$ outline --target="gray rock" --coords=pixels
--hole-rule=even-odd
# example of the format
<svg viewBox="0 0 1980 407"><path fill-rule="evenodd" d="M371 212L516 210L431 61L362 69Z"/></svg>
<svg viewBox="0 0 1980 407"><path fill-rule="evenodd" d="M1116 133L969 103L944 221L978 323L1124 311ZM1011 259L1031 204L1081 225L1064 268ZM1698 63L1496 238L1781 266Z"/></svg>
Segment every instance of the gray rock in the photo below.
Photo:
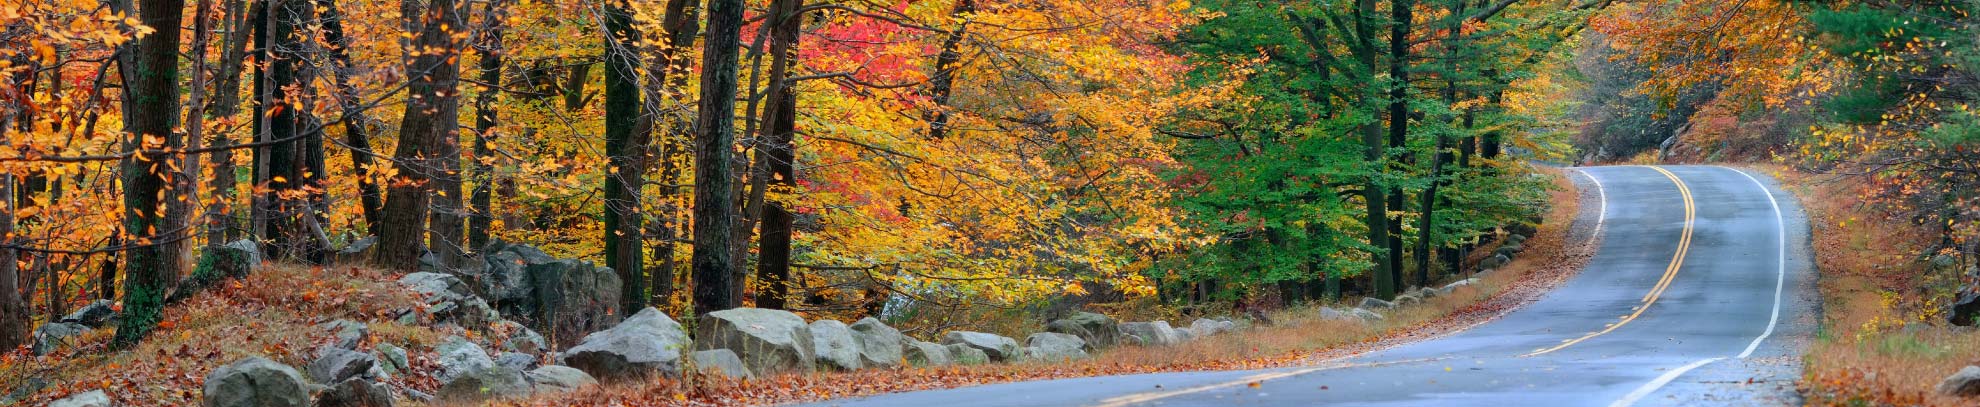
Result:
<svg viewBox="0 0 1980 407"><path fill-rule="evenodd" d="M437 347L439 371L434 373L434 377L443 383L451 382L462 375L496 366L493 360L481 347L460 337L450 337Z"/></svg>
<svg viewBox="0 0 1980 407"><path fill-rule="evenodd" d="M1052 362L1076 359L1083 359L1089 356L1087 343L1078 336L1063 333L1041 332L1028 336L1025 343L1028 357L1037 360Z"/></svg>
<svg viewBox="0 0 1980 407"><path fill-rule="evenodd" d="M1494 253L1497 255L1504 256L1510 258L1515 256L1523 250L1523 246L1515 243L1508 243L1495 249Z"/></svg>
<svg viewBox="0 0 1980 407"><path fill-rule="evenodd" d="M392 407L394 403L389 386L384 384L361 378L351 378L338 383L321 392L317 397L314 407Z"/></svg>
<svg viewBox="0 0 1980 407"><path fill-rule="evenodd" d="M1505 237L1507 242L1512 243L1521 243L1525 242L1528 238L1527 236L1520 234L1511 234Z"/></svg>
<svg viewBox="0 0 1980 407"><path fill-rule="evenodd" d="M1958 326L1975 326L1980 318L1980 292L1969 291L1959 295L1950 306L1950 310L1947 314L1948 321L1952 324ZM39 335L37 330L37 343L40 343Z"/></svg>
<svg viewBox="0 0 1980 407"><path fill-rule="evenodd" d="M1967 366L1942 381L1937 387L1937 392L1944 395L1960 397L1971 397L1980 396L1980 366Z"/></svg>
<svg viewBox="0 0 1980 407"><path fill-rule="evenodd" d="M373 254L373 249L378 241L377 236L367 236L352 241L336 252L333 258L336 263L343 264L360 264L369 261Z"/></svg>
<svg viewBox="0 0 1980 407"><path fill-rule="evenodd" d="M316 325L317 330L330 333L336 338L333 345L339 348L350 350L356 350L369 337L369 329L367 324L346 319L338 319L332 321Z"/></svg>
<svg viewBox="0 0 1980 407"><path fill-rule="evenodd" d="M511 320L502 320L491 325L492 330L506 336L506 340L501 341L503 349L507 351L531 354L538 354L548 349L547 340L541 335L522 324Z"/></svg>
<svg viewBox="0 0 1980 407"><path fill-rule="evenodd" d="M856 322L850 326L851 334L860 346L859 354L863 365L870 367L890 367L900 365L904 359L903 351L905 337L897 330L882 323L877 319L869 317Z"/></svg>
<svg viewBox="0 0 1980 407"><path fill-rule="evenodd" d="M1197 337L1202 337L1221 334L1233 331L1237 328L1236 322L1227 320L1217 320L1200 318L1192 322L1189 330Z"/></svg>
<svg viewBox="0 0 1980 407"><path fill-rule="evenodd" d="M1416 305L1423 302L1422 296L1414 292L1405 294L1397 296L1392 303L1393 307L1407 307ZM1364 301L1364 306L1367 304Z"/></svg>
<svg viewBox="0 0 1980 407"><path fill-rule="evenodd" d="M531 393L532 386L519 371L505 366L492 365L464 372L441 386L437 393L437 399L450 403L469 402L480 402L490 400L524 397Z"/></svg>
<svg viewBox="0 0 1980 407"><path fill-rule="evenodd" d="M71 395L67 397L50 402L46 407L109 407L113 405L111 400L103 390L95 390L87 392Z"/></svg>
<svg viewBox="0 0 1980 407"><path fill-rule="evenodd" d="M733 351L726 349L711 349L692 352L690 355L698 372L709 374L719 374L734 378L749 378L754 377L750 370L745 366L741 358Z"/></svg>
<svg viewBox="0 0 1980 407"><path fill-rule="evenodd" d="M842 370L856 370L865 367L860 354L861 348L848 326L840 321L826 319L812 322L809 326L814 346L814 354L816 361L820 366Z"/></svg>
<svg viewBox="0 0 1980 407"><path fill-rule="evenodd" d="M1134 336L1139 338L1142 345L1147 346L1171 346L1181 343L1182 339L1176 335L1175 330L1165 321L1153 321L1151 322L1134 322L1120 323L1119 328L1120 333Z"/></svg>
<svg viewBox="0 0 1980 407"><path fill-rule="evenodd" d="M1503 254L1495 254L1495 255L1480 262L1479 268L1488 270L1492 269L1496 269L1505 265L1511 261L1510 257Z"/></svg>
<svg viewBox="0 0 1980 407"><path fill-rule="evenodd" d="M934 343L909 339L903 349L903 360L915 366L945 366L954 363L953 356L947 347Z"/></svg>
<svg viewBox="0 0 1980 407"><path fill-rule="evenodd" d="M1381 314L1362 308L1355 308L1349 312L1355 316L1365 322L1371 322L1384 320L1384 318Z"/></svg>
<svg viewBox="0 0 1980 407"><path fill-rule="evenodd" d="M1172 331L1173 336L1177 337L1178 343L1184 343L1196 340L1198 337L1195 332L1185 328L1174 328Z"/></svg>
<svg viewBox="0 0 1980 407"><path fill-rule="evenodd" d="M1448 284L1437 290L1440 295L1449 295L1454 292L1459 288L1472 286L1478 282L1478 278L1466 278L1468 279L1461 280Z"/></svg>
<svg viewBox="0 0 1980 407"><path fill-rule="evenodd" d="M36 355L46 355L64 347L74 345L74 338L88 331L88 327L80 324L56 322L57 323L46 323L37 328L32 334L31 351Z"/></svg>
<svg viewBox="0 0 1980 407"><path fill-rule="evenodd" d="M1076 312L1068 316L1051 322L1047 327L1047 332L1064 333L1080 337L1090 346L1096 348L1103 348L1115 346L1120 340L1120 331L1118 323L1110 317L1100 314L1088 312Z"/></svg>
<svg viewBox="0 0 1980 407"><path fill-rule="evenodd" d="M113 323L118 315L113 301L100 299L91 303L60 319L59 322L82 325L91 328L100 328Z"/></svg>
<svg viewBox="0 0 1980 407"><path fill-rule="evenodd" d="M1391 309L1395 307L1394 303L1373 297L1364 297L1359 306L1361 308L1375 310L1384 310Z"/></svg>
<svg viewBox="0 0 1980 407"><path fill-rule="evenodd" d="M1320 307L1317 312L1317 316L1323 320L1347 320L1354 319L1356 318L1348 313L1332 307Z"/></svg>
<svg viewBox="0 0 1980 407"><path fill-rule="evenodd" d="M218 247L237 251L242 255L246 268L240 271L240 275L234 275L234 277L244 276L255 268L260 266L263 261L259 244L251 239L240 239Z"/></svg>
<svg viewBox="0 0 1980 407"><path fill-rule="evenodd" d="M428 272L414 272L400 279L399 283L419 295L424 305L423 311L432 317L434 323L450 323L472 328L478 328L499 318L492 308L482 299L474 295L469 285L452 275Z"/></svg>
<svg viewBox="0 0 1980 407"><path fill-rule="evenodd" d="M380 365L387 373L395 374L407 371L410 366L407 352L402 348L386 343L381 343L375 346L374 350L376 358L381 362Z"/></svg>
<svg viewBox="0 0 1980 407"><path fill-rule="evenodd" d="M305 368L308 376L314 383L336 383L353 378L360 378L377 365L377 360L369 354L336 347L325 347L320 350L320 355Z"/></svg>
<svg viewBox="0 0 1980 407"><path fill-rule="evenodd" d="M598 385L598 381L590 375L580 370L565 366L547 365L538 367L524 373L525 378L531 385L535 393L557 393L573 391L585 387Z"/></svg>
<svg viewBox="0 0 1980 407"><path fill-rule="evenodd" d="M944 335L942 343L946 345L960 344L983 351L990 361L1001 362L1012 360L1019 356L1019 347L1015 339L989 333L966 331L951 331Z"/></svg>
<svg viewBox="0 0 1980 407"><path fill-rule="evenodd" d="M534 368L539 365L539 361L537 357L532 355L513 352L502 352L494 358L497 365L504 366L519 371L526 371Z"/></svg>
<svg viewBox="0 0 1980 407"><path fill-rule="evenodd" d="M578 345L560 354L558 358L562 364L582 370L603 381L637 380L656 375L673 376L678 374L681 354L688 342L688 337L679 324L657 309L648 307L612 328L587 335Z"/></svg>
<svg viewBox="0 0 1980 407"><path fill-rule="evenodd" d="M249 357L218 368L208 374L205 379L203 404L207 407L301 407L309 404L309 391L301 374L291 367L259 357Z"/></svg>
<svg viewBox="0 0 1980 407"><path fill-rule="evenodd" d="M737 353L751 372L764 375L786 371L809 371L815 363L815 349L809 327L801 317L786 311L751 308L738 308L712 312L700 319L695 344L698 350L717 349L729 349Z"/></svg>
<svg viewBox="0 0 1980 407"><path fill-rule="evenodd" d="M951 357L952 363L958 365L977 365L991 362L990 357L983 350L963 344L957 343L953 344L943 345L947 350Z"/></svg>
<svg viewBox="0 0 1980 407"><path fill-rule="evenodd" d="M522 279L514 279L512 271L490 267L487 290L497 293L498 298L513 298L515 292L527 292L522 300L498 300L497 305L511 315L516 315L538 332L557 338L580 338L587 334L615 326L621 317L635 314L634 310L619 310L622 281L612 269L581 260L552 258L531 247L523 245L508 245L495 250L489 250L491 262L510 258L502 253L513 254L524 262Z"/></svg>
<svg viewBox="0 0 1980 407"><path fill-rule="evenodd" d="M1425 301L1439 296L1443 293L1436 289L1425 287L1421 287L1412 292Z"/></svg>

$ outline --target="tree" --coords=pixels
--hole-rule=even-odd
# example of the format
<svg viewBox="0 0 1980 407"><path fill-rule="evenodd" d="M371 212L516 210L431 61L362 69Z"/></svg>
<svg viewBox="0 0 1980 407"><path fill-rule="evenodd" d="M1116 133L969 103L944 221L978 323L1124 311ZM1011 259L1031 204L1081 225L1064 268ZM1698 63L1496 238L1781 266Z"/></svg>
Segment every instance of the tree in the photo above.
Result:
<svg viewBox="0 0 1980 407"><path fill-rule="evenodd" d="M497 103L501 92L503 61L503 33L507 15L504 1L488 1L483 12L483 22L474 45L478 54L479 87L475 105L475 141L473 149L474 185L469 201L469 218L466 241L469 247L479 251L488 246L493 217L492 198L494 179L494 160L493 141L497 136Z"/></svg>
<svg viewBox="0 0 1980 407"><path fill-rule="evenodd" d="M757 308L784 309L790 290L793 215L781 201L765 201L766 190L773 181L778 189L789 190L797 188L793 139L796 117L796 94L789 77L800 32L802 0L778 0L772 2L770 10L772 67L766 97L769 103L762 115L768 122L758 137L761 141L754 166L752 199L762 211L756 278L764 290L755 297Z"/></svg>
<svg viewBox="0 0 1980 407"><path fill-rule="evenodd" d="M140 37L131 49L132 55L125 76L131 130L130 155L125 161L126 181L124 188L125 217L124 228L132 237L125 270L123 310L113 343L118 348L128 347L145 337L161 320L166 290L180 273L181 263L159 243L172 239L183 239L184 231L163 229L177 223L165 217L164 203L179 195L166 187L173 156L169 151L180 146L180 137L174 130L178 115L178 56L184 0L142 0L137 10L141 24L155 29L153 33Z"/></svg>
<svg viewBox="0 0 1980 407"><path fill-rule="evenodd" d="M651 132L636 129L644 111L641 99L639 52L640 32L633 28L633 15L621 0L605 0L601 25L604 29L605 123L605 145L609 166L603 187L605 199L604 224L604 248L607 266L619 273L622 289L620 309L630 312L642 308L646 302L646 277L642 269L643 235L640 192L644 184L645 152Z"/></svg>
<svg viewBox="0 0 1980 407"><path fill-rule="evenodd" d="M416 15L406 15L408 25L418 29L406 53L411 57L406 68L409 77L407 104L401 123L397 149L394 154L401 176L389 183L374 263L388 269L409 272L418 270L422 247L421 242L431 200L431 182L449 170L441 155L458 152L445 147L449 139L457 139L459 102L458 93L460 42L453 31L462 28L461 14L452 0L433 0ZM434 245L453 244L438 240Z"/></svg>
<svg viewBox="0 0 1980 407"><path fill-rule="evenodd" d="M734 292L739 284L733 265L734 225L740 222L740 211L737 205L737 184L733 178L734 110L739 62L740 30L743 24L743 2L739 0L709 0L707 8L708 20L703 52L702 83L695 127L694 153L696 166L694 210L694 248L691 260L694 278L694 302L696 315L738 307L742 304Z"/></svg>

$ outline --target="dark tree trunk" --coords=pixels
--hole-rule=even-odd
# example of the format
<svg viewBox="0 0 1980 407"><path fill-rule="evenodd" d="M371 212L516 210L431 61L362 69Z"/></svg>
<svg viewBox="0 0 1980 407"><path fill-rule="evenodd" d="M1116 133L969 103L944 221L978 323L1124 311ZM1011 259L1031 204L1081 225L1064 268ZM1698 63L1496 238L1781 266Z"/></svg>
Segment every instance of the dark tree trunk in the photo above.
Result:
<svg viewBox="0 0 1980 407"><path fill-rule="evenodd" d="M270 55L268 71L269 85L266 140L276 143L259 150L267 154L259 160L267 167L258 183L266 187L262 201L268 204L267 225L261 238L268 242L269 258L313 261L318 250L314 237L308 230L306 217L314 216L309 200L296 193L310 183L310 137L300 135L311 121L307 107L286 96L282 90L307 84L304 62L307 55L299 30L313 18L314 6L305 0L272 0L273 7L269 7L269 46L265 51Z"/></svg>
<svg viewBox="0 0 1980 407"><path fill-rule="evenodd" d="M254 1L250 11L241 0L228 2L228 36L216 80L213 103L208 112L213 118L224 120L232 119L240 113L242 65L247 55L246 46L254 29L253 20L249 16L261 13L265 2ZM220 149L213 154L213 178L208 181L212 191L207 213L207 240L209 244L221 244L240 238L240 230L232 211L235 195L234 190L238 182L232 149ZM233 140L225 133L214 133L208 143L216 148L233 145Z"/></svg>
<svg viewBox="0 0 1980 407"><path fill-rule="evenodd" d="M785 309L790 291L791 271L791 246L793 217L784 202L763 200L767 187L773 183L780 189L789 190L797 186L794 169L795 92L787 78L795 57L795 49L800 33L802 0L776 0L771 6L773 28L771 39L772 65L767 98L770 102L762 115L769 121L762 134L756 165L756 192L752 199L757 200L763 208L756 277L764 291L755 296L757 308Z"/></svg>
<svg viewBox="0 0 1980 407"><path fill-rule="evenodd" d="M408 94L415 97L408 102L400 127L401 131L395 156L400 166L400 179L389 184L374 262L379 266L391 270L409 272L418 270L421 253L421 239L426 222L431 195L428 182L446 174L440 155L449 152L444 145L448 139L457 139L459 102L458 97L459 66L458 59L462 47L453 31L462 28L461 14L453 0L433 0L417 15L411 24L419 28L411 43L413 49L420 50L407 67L409 78Z"/></svg>
<svg viewBox="0 0 1980 407"><path fill-rule="evenodd" d="M1393 0L1391 6L1389 65L1390 80L1388 114L1389 125L1388 146L1391 150L1406 151L1408 127L1410 116L1408 105L1409 74L1408 70L1409 46L1408 38L1412 27L1412 0ZM1406 286L1404 275L1403 215L1399 213L1389 220L1390 234L1387 257L1394 280L1399 289ZM1389 192L1389 210L1394 211L1406 210L1405 197L1401 186L1392 186ZM1400 159L1401 164L1407 165L1415 160L1405 153L1404 157Z"/></svg>
<svg viewBox="0 0 1980 407"><path fill-rule="evenodd" d="M0 247L0 349L15 349L24 343L28 335L29 310L26 299L19 288L18 251L10 247ZM0 175L0 205L5 205L0 210L0 246L15 244L14 231L16 203L14 199L14 177L10 175ZM51 294L59 291L59 287L52 286L56 280L51 280Z"/></svg>
<svg viewBox="0 0 1980 407"><path fill-rule="evenodd" d="M1362 125L1360 129L1364 150L1364 158L1368 163L1369 173L1362 189L1362 197L1367 208L1365 219L1369 234L1368 244L1383 249L1370 255L1375 268L1370 273L1375 296L1384 299L1394 298L1397 281L1392 273L1392 263L1387 260L1387 244L1390 240L1390 223L1387 215L1388 201L1379 175L1387 171L1387 154L1379 121L1371 121ZM1371 21L1375 12L1376 0L1356 0L1360 18L1355 19L1358 42L1355 51L1358 61L1369 74L1377 70L1376 51L1373 41L1375 21ZM1371 101L1380 99L1380 95L1371 86L1364 98Z"/></svg>
<svg viewBox="0 0 1980 407"><path fill-rule="evenodd" d="M1432 164L1430 175L1432 182L1419 198L1420 215L1418 229L1419 235L1414 259L1417 267L1417 285L1427 287L1433 278L1431 262L1433 247L1436 208L1440 202L1439 189L1449 183L1444 174L1444 168L1457 159L1450 151L1450 138L1438 134L1434 143L1435 160ZM1456 105L1459 101L1460 90L1455 76L1458 70L1452 63L1459 58L1462 44L1460 35L1466 3L1458 0L1452 7L1447 21L1445 43L1446 56L1445 61L1443 98L1446 105ZM1454 251L1436 244L1437 250L1448 265ZM1469 118L1467 110L1465 118Z"/></svg>
<svg viewBox="0 0 1980 407"><path fill-rule="evenodd" d="M735 225L740 221L740 211L737 205L737 181L733 179L734 107L737 88L738 58L744 5L742 0L709 0L708 5L708 27L704 42L700 99L695 126L696 190L694 214L694 246L691 262L694 271L695 313L699 314L740 307L740 298L733 293L738 284L732 261Z"/></svg>
<svg viewBox="0 0 1980 407"><path fill-rule="evenodd" d="M604 49L606 132L605 149L610 168L604 183L604 247L607 265L618 273L622 283L621 308L628 311L641 309L646 302L646 277L643 271L642 221L640 192L644 182L644 154L651 132L636 130L644 110L641 100L639 45L642 34L634 28L632 15L621 0L607 0L601 25L605 28Z"/></svg>
<svg viewBox="0 0 1980 407"><path fill-rule="evenodd" d="M936 108L926 115L929 122L929 136L933 139L941 139L945 137L949 129L950 116L946 110L950 105L950 98L953 92L957 69L961 61L961 44L967 34L967 22L958 25L954 30L947 32L933 68L934 73L929 80L930 86L929 95ZM952 18L961 18L968 14L975 12L974 0L959 0L950 14Z"/></svg>
<svg viewBox="0 0 1980 407"><path fill-rule="evenodd" d="M655 244L653 251L658 260L657 266L650 269L652 304L667 306L675 291L675 277L678 265L675 253L683 223L679 205L680 156L692 132L691 123L663 114L662 97L666 88L678 90L686 88L692 59L683 51L690 48L698 35L698 2L691 0L668 0L661 27L666 30L667 42L654 50L656 60L665 64L648 64L649 72L645 104L649 131L664 131L657 139L658 154L652 161L658 161L660 183L656 221L654 226Z"/></svg>
<svg viewBox="0 0 1980 407"><path fill-rule="evenodd" d="M373 178L369 167L374 165L374 153L371 146L371 129L366 125L372 121L360 112L344 121L345 143L351 150L351 158L353 165L353 176L358 187L360 208L368 232L376 233L382 221L382 210L384 194ZM331 54L332 84L336 89L335 99L346 115L363 110L357 89L350 79L355 68L349 55L349 49L352 43L343 30L341 10L335 0L321 0L323 37Z"/></svg>
<svg viewBox="0 0 1980 407"><path fill-rule="evenodd" d="M124 192L126 233L140 244L128 251L123 307L113 344L115 348L127 348L144 338L161 321L163 301L172 276L179 275L180 263L158 243L183 237L164 233L173 222L160 209L162 203L179 197L165 185L171 171L171 155L139 153L126 160ZM134 110L126 110L134 140L131 148L141 151L180 148L180 135L174 132L179 108L178 87L178 55L184 7L184 0L143 0L137 11L139 22L157 31L136 40L126 75L125 96Z"/></svg>
<svg viewBox="0 0 1980 407"><path fill-rule="evenodd" d="M205 115L208 82L210 77L207 71L207 50L211 29L211 0L198 0L194 6L193 29L193 40L190 45L192 65L188 99L185 104L183 141L187 149L200 149L204 137ZM184 262L187 258L190 245L197 241L190 238L195 235L192 212L197 201L202 163L201 154L186 154L180 157L168 186L180 196L167 202L167 218L174 222L166 229L177 231L184 230L185 239L173 239L164 244L164 251L174 262ZM169 276L174 288L181 276Z"/></svg>
<svg viewBox="0 0 1980 407"><path fill-rule="evenodd" d="M493 160L495 156L491 145L498 136L495 131L497 115L496 104L500 95L504 52L503 37L505 12L504 1L489 1L486 6L483 18L485 22L477 42L479 79L482 84L476 99L475 142L473 147L474 185L469 201L470 206L467 236L468 246L474 250L481 250L488 246L492 215Z"/></svg>

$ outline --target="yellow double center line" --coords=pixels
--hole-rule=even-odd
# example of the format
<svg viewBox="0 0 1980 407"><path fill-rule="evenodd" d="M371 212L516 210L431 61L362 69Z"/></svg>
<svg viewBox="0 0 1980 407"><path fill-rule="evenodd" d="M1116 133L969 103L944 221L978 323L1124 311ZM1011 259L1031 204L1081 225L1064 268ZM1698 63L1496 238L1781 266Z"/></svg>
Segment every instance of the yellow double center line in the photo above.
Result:
<svg viewBox="0 0 1980 407"><path fill-rule="evenodd" d="M1550 353L1608 333L1636 319L1655 303L1671 284L1682 265L1689 248L1694 228L1696 212L1692 195L1685 183L1674 174L1661 167L1648 167L1661 173L1674 182L1683 200L1685 213L1685 218L1677 249L1666 270L1658 282L1642 299L1642 303L1634 309L1632 313L1622 317L1620 321L1607 325L1604 329L1587 334L1552 347L1540 349L1524 355L1528 357Z"/></svg>

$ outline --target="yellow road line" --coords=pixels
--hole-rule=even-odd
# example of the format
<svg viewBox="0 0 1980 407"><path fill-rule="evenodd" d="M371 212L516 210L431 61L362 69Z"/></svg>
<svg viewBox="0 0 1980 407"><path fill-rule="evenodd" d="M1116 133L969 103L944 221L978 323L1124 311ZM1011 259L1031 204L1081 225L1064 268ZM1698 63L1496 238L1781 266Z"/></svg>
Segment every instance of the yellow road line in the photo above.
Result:
<svg viewBox="0 0 1980 407"><path fill-rule="evenodd" d="M1535 356L1553 352L1610 332L1634 320L1650 308L1669 287L1682 265L1689 248L1694 228L1696 213L1693 197L1686 184L1674 174L1662 168L1651 166L1650 168L1661 173L1674 182L1683 200L1685 212L1685 219L1677 249L1665 272L1657 283L1642 299L1642 304L1636 307L1632 313L1623 317L1617 322L1608 325L1603 329L1562 343L1553 347L1545 348L1523 355L1523 357Z"/></svg>

